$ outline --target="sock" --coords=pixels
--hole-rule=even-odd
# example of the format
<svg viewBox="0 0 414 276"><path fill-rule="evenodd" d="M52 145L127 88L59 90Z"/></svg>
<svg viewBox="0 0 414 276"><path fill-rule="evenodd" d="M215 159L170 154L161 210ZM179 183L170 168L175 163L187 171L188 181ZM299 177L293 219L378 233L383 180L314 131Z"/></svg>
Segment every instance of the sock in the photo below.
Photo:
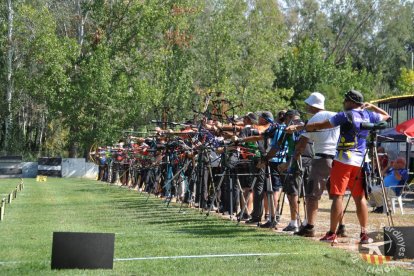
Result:
<svg viewBox="0 0 414 276"><path fill-rule="evenodd" d="M308 223L306 219L302 222L302 226L306 226Z"/></svg>
<svg viewBox="0 0 414 276"><path fill-rule="evenodd" d="M292 221L288 224L295 227L298 227L298 224L297 220L290 220Z"/></svg>

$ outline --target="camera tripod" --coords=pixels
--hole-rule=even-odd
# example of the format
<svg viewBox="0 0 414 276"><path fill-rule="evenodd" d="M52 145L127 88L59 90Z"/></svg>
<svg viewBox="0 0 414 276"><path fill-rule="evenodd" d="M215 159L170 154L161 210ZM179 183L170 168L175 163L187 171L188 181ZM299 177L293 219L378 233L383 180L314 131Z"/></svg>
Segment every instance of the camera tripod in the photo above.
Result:
<svg viewBox="0 0 414 276"><path fill-rule="evenodd" d="M275 194L274 194L271 176L272 173L267 160L265 163L265 173L264 171L266 190L267 202L268 206L269 218L268 222L266 222L265 226L264 225L261 227L266 227L268 224L270 228L275 228L277 223L276 218L279 215L276 209L275 202Z"/></svg>
<svg viewBox="0 0 414 276"><path fill-rule="evenodd" d="M237 189L241 189L240 183L238 179L236 174L232 172L235 166L229 162L233 153L228 154L228 146L224 146L224 151L222 159L222 166L224 170L222 174L215 175L221 177L218 184L215 188L210 205L206 214L206 217L208 217L216 201L218 202L217 197L221 189L223 183L226 178L228 179L229 197L229 210L230 218L231 220L234 212L233 206L234 208L234 201L233 197L235 186L233 182L235 180Z"/></svg>
<svg viewBox="0 0 414 276"><path fill-rule="evenodd" d="M210 153L213 149L207 145L203 145L198 148L199 152L198 153L198 159L195 173L196 179L194 183L196 186L195 192L197 192L193 196L194 199L198 199L198 207L201 213L203 208L207 206L208 196L208 190L209 178L213 186L213 190L215 189L214 185L214 181L212 170L212 163L217 160L211 160Z"/></svg>
<svg viewBox="0 0 414 276"><path fill-rule="evenodd" d="M392 213L389 206L388 194L387 190L385 186L384 179L380 168L381 168L379 159L378 154L377 147L378 129L374 129L370 131L370 140L368 146L369 146L370 158L373 165L372 167L374 167L378 168L378 179L381 187L384 205L385 209L385 213L386 213L389 226L394 226L393 217L392 218ZM373 170L371 170L371 174L365 177L371 177L371 183L373 183L372 179L376 177ZM367 153L365 154L368 154L368 150Z"/></svg>
<svg viewBox="0 0 414 276"><path fill-rule="evenodd" d="M191 162L189 159L183 166L181 163L181 166L177 172L169 178L166 180L166 184L163 187L163 189L169 186L171 190L172 186L178 194L178 191L183 190L186 188L179 189L179 186L182 186L183 181L186 185L186 177L184 176L184 172L186 171L189 166ZM166 199L167 209L172 200L173 195L171 195ZM178 182L174 180L178 178ZM180 196L176 195L178 199L178 197Z"/></svg>

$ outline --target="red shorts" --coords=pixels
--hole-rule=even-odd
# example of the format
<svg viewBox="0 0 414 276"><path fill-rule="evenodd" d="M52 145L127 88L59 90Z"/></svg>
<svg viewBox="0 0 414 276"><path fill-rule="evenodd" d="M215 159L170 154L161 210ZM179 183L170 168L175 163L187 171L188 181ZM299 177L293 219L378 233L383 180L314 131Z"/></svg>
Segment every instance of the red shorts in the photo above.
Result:
<svg viewBox="0 0 414 276"><path fill-rule="evenodd" d="M363 176L362 171L359 167L346 164L342 163L338 161L334 160L332 164L332 168L330 176L330 195L344 195L347 188L351 191L352 196L364 196L363 181Z"/></svg>

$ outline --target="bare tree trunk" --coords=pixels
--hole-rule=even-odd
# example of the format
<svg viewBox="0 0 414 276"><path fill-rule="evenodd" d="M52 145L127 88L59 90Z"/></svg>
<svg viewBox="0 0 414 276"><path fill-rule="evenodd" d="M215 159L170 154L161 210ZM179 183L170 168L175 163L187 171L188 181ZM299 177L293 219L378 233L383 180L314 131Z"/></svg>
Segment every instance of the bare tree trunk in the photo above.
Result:
<svg viewBox="0 0 414 276"><path fill-rule="evenodd" d="M69 153L68 151L69 158L77 158L78 156L78 147L75 141L71 141L69 145Z"/></svg>
<svg viewBox="0 0 414 276"><path fill-rule="evenodd" d="M81 51L82 49L82 48L84 40L84 28L87 16L87 14L83 15L82 8L81 4L82 0L76 0L76 9L78 16L79 20L78 31L78 43L80 46Z"/></svg>
<svg viewBox="0 0 414 276"><path fill-rule="evenodd" d="M7 65L6 95L7 111L7 115L5 119L4 145L4 150L8 150L10 135L10 131L12 124L12 119L11 108L13 89L13 81L12 77L13 73L12 63L14 50L12 39L13 35L13 9L11 0L7 0L8 25L8 43L7 60L6 67Z"/></svg>
<svg viewBox="0 0 414 276"><path fill-rule="evenodd" d="M41 120L40 122L41 124L39 137L38 144L39 151L41 151L43 144L43 138L45 130L46 122L46 115L42 112L41 116Z"/></svg>

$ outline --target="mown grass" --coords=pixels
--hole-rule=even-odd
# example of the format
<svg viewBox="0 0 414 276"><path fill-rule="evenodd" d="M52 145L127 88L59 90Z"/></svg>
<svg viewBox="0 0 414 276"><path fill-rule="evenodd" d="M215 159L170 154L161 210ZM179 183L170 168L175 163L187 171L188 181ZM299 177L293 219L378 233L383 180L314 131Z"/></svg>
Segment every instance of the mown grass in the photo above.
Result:
<svg viewBox="0 0 414 276"><path fill-rule="evenodd" d="M212 216L206 218L193 209L185 209L185 213L178 213L178 206L173 206L167 209L161 200L152 197L147 201L146 195L94 181L75 179L49 179L44 183L37 183L31 179L25 179L25 188L11 205L7 206L7 219L0 223L0 275L47 275L51 274L72 275L249 275L257 274L270 275L288 274L293 275L357 275L366 273L370 266L357 258L354 254L328 245L302 238L244 226ZM132 258L136 257L254 253L289 253L281 256L231 257L215 258L147 260L133 261L115 261L113 270L73 270L51 271L50 265L52 234L55 231L99 232L115 233L115 258ZM395 269L392 274L410 274L405 270ZM0 188L4 181L0 180Z"/></svg>
<svg viewBox="0 0 414 276"><path fill-rule="evenodd" d="M16 186L20 184L20 178L17 178L13 179L0 179L0 203L3 198L7 198L10 193L16 188Z"/></svg>

